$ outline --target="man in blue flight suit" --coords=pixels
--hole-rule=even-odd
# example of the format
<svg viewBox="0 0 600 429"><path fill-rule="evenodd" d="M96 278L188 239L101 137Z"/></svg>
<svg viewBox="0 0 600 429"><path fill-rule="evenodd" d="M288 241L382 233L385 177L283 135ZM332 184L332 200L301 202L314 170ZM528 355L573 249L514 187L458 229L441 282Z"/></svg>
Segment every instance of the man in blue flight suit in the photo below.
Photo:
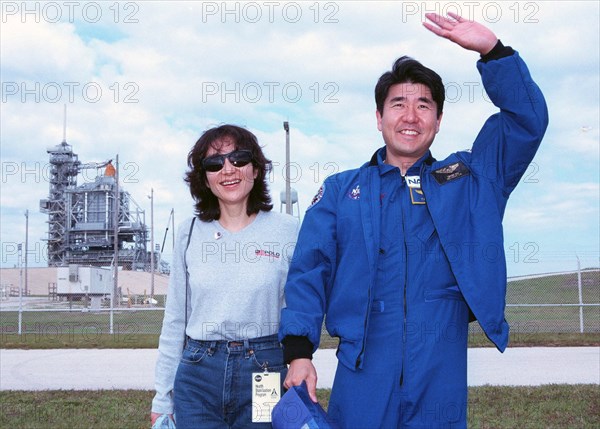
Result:
<svg viewBox="0 0 600 429"><path fill-rule="evenodd" d="M339 360L329 405L329 415L344 428L466 428L467 416L467 346L468 322L477 319L490 340L503 352L508 342L508 326L505 319L506 266L503 245L502 218L508 198L532 160L549 122L544 98L517 52L501 43L490 29L451 13L449 18L427 13L426 29L482 56L476 64L489 97L500 110L486 121L470 151L457 152L437 162L428 151L441 124L444 95L442 80L436 73L407 56L396 60L392 70L381 76L375 89L377 124L385 143L363 167L328 177L306 213L286 284L286 307L282 311L280 336L290 368L284 384L286 388L306 381L311 398L314 402L317 375L310 358L318 346L323 317L330 334L340 339L337 355Z"/></svg>

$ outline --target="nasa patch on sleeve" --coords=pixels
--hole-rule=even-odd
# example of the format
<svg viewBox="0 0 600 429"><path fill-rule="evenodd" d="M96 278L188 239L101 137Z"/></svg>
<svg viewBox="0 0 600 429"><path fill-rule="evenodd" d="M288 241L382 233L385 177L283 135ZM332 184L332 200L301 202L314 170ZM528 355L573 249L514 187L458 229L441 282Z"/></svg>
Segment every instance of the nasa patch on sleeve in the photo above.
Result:
<svg viewBox="0 0 600 429"><path fill-rule="evenodd" d="M317 192L317 193L313 198L308 208L306 209L308 210L315 206L322 198L324 194L325 190L325 185L323 184L319 189Z"/></svg>
<svg viewBox="0 0 600 429"><path fill-rule="evenodd" d="M470 174L470 172L467 166L461 162L457 162L435 170L431 173L434 177L438 184L442 185L462 177L466 176Z"/></svg>
<svg viewBox="0 0 600 429"><path fill-rule="evenodd" d="M351 191L348 192L347 197L351 199L352 200L356 200L360 199L360 185L358 184L356 184Z"/></svg>

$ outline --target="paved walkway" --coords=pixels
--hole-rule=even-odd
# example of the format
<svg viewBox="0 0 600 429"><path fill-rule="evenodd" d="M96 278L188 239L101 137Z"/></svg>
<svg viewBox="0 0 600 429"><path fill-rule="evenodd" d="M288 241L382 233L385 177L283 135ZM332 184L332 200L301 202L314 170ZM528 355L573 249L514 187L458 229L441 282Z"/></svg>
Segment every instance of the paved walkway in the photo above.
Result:
<svg viewBox="0 0 600 429"><path fill-rule="evenodd" d="M56 390L136 389L153 390L154 368L157 353L156 349L63 349L41 350L2 350L0 352L0 390ZM564 348L543 347L539 348L509 348L502 354L492 348L482 348L468 349L468 382L470 386L488 385L511 385L532 386L546 384L600 384L600 347L574 347ZM331 387L337 362L334 350L319 350L313 359L319 375L318 387L326 388Z"/></svg>

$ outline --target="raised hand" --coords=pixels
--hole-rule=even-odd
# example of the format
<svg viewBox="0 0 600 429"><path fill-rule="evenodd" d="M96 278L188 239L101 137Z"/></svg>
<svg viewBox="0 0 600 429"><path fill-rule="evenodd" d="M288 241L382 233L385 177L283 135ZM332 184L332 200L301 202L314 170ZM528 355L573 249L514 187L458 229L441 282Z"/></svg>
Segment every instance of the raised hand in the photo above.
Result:
<svg viewBox="0 0 600 429"><path fill-rule="evenodd" d="M450 18L444 17L435 13L428 13L424 15L433 23L425 22L422 24L429 30L439 36L448 39L466 49L476 51L483 55L489 53L497 43L498 39L492 31L483 25L474 21L469 21L454 13L448 12Z"/></svg>

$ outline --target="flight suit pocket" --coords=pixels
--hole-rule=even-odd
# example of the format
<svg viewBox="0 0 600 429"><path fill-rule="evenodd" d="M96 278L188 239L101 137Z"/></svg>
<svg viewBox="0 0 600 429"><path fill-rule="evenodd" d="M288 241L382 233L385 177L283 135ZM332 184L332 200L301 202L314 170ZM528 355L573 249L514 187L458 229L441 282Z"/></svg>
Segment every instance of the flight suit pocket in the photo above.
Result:
<svg viewBox="0 0 600 429"><path fill-rule="evenodd" d="M425 302L430 302L443 299L447 299L461 301L465 301L463 296L457 286L443 289L427 290L425 292Z"/></svg>

